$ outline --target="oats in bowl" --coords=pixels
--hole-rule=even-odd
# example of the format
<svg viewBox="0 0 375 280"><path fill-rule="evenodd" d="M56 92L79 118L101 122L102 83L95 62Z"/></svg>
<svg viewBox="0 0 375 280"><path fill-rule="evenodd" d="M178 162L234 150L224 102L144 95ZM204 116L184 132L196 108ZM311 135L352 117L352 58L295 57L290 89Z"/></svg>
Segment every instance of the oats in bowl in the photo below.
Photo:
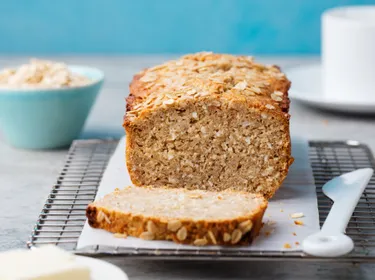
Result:
<svg viewBox="0 0 375 280"><path fill-rule="evenodd" d="M93 67L67 65L47 61L33 60L28 64L13 70L5 70L0 73L0 130L5 141L15 147L27 149L50 149L68 146L73 140L78 138L103 83L104 75L102 71Z"/></svg>
<svg viewBox="0 0 375 280"><path fill-rule="evenodd" d="M5 69L0 72L0 88L47 88L78 87L88 85L94 81L80 74L72 72L65 63L36 59L30 59L30 63L22 65L16 69Z"/></svg>

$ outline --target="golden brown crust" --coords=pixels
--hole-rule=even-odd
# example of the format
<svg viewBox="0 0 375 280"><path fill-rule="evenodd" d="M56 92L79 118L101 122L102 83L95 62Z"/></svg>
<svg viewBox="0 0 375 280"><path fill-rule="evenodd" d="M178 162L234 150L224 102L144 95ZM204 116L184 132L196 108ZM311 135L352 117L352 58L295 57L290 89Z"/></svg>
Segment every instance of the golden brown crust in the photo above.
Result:
<svg viewBox="0 0 375 280"><path fill-rule="evenodd" d="M131 119L139 115L142 111L146 111L159 106L167 105L171 102L190 97L197 99L209 95L230 100L240 100L248 103L249 107L258 108L264 111L280 111L284 117L288 120L289 104L288 92L291 83L276 65L267 66L253 62L252 57L207 53L197 53L184 56L178 60L165 63L145 70L135 75L130 85L130 94L127 100L127 113L124 118L124 127L128 125Z"/></svg>
<svg viewBox="0 0 375 280"><path fill-rule="evenodd" d="M249 245L258 234L262 226L262 219L268 203L264 200L260 205L258 209L247 215L239 217L233 219L209 220L180 219L174 219L155 216L151 217L138 214L127 213L106 208L96 205L94 202L89 205L86 211L88 222L91 227L103 229L113 233L118 233L150 240L170 240L179 243L198 246L209 245L225 245L229 246L242 245ZM178 225L172 228L169 226L172 222ZM230 239L227 238L230 234Z"/></svg>

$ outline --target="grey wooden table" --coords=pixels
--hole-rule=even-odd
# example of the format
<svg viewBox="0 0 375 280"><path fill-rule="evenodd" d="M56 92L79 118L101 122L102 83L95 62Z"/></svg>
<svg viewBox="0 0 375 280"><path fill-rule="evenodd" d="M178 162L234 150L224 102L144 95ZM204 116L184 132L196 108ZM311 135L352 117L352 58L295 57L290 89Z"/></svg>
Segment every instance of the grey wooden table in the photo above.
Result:
<svg viewBox="0 0 375 280"><path fill-rule="evenodd" d="M0 132L0 251L16 248L23 248L35 221L64 160L67 150L43 151L30 151L14 149L2 141ZM250 279L375 279L375 267L371 264L360 265L323 263L319 264L304 262L300 263L282 262L180 262L146 261L125 259L115 263L126 271L131 279ZM88 65L100 68L105 72L106 82L82 133L82 138L96 138L119 137L124 134L121 126L124 109L124 98L128 93L127 86L133 74L143 68L163 61L172 57L168 56L116 57L61 56L49 58L56 60L62 60L68 63ZM333 140L354 139L366 143L375 151L375 116L347 116L320 111L303 106L296 102L292 102L291 109L291 128L292 134L300 135L312 140ZM285 69L297 65L316 62L319 58L309 57L295 57L281 58L264 57L259 60L268 63L276 63ZM11 65L17 65L26 61L27 57L0 57L0 68Z"/></svg>

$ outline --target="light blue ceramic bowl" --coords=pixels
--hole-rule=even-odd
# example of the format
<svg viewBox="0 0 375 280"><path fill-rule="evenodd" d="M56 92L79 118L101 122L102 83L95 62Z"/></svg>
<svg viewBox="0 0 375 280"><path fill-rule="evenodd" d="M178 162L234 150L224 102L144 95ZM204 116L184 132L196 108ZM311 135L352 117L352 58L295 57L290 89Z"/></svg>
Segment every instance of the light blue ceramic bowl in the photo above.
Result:
<svg viewBox="0 0 375 280"><path fill-rule="evenodd" d="M19 148L34 149L48 149L68 146L75 139L79 136L88 115L103 83L104 75L100 70L93 68L77 66L70 66L71 71L88 77L95 82L86 86L78 87L50 89L0 89L0 129L6 141L10 144Z"/></svg>

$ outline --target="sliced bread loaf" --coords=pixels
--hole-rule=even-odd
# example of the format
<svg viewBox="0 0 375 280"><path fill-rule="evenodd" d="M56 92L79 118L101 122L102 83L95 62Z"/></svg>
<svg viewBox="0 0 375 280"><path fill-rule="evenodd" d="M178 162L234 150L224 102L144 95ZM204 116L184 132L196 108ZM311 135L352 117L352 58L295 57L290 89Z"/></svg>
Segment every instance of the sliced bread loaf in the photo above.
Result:
<svg viewBox="0 0 375 280"><path fill-rule="evenodd" d="M259 193L268 198L272 197L287 175L289 167L292 162L289 129L289 103L288 92L290 82L277 66L268 66L257 63L248 57L209 53L197 53L147 69L136 75L130 86L130 94L127 100L127 110L123 125L126 130L127 139L126 156L127 166L132 182L138 186L164 186L175 188L197 189L219 191L228 189Z"/></svg>
<svg viewBox="0 0 375 280"><path fill-rule="evenodd" d="M200 246L207 245L248 245L257 236L262 225L262 218L268 202L260 195L243 192L226 191L222 192L217 192L197 190L175 189L144 187L127 187L122 190L117 190L101 199L92 203L88 206L86 214L90 225L95 228L101 228L111 232L133 236L148 240L173 240L174 242Z"/></svg>

